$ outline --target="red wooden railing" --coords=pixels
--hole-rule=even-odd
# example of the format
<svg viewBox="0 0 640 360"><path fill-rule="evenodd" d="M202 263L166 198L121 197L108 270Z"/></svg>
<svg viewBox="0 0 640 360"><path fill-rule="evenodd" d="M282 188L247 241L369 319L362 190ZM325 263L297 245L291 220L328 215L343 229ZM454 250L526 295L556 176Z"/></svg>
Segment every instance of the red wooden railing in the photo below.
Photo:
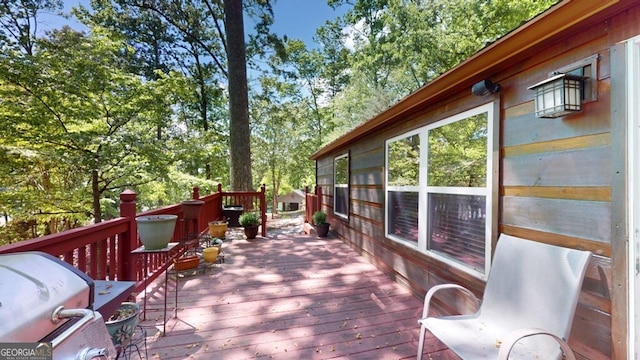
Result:
<svg viewBox="0 0 640 360"><path fill-rule="evenodd" d="M267 221L266 210L266 199L265 195L266 189L266 185L263 184L260 191L256 192L224 192L224 206L239 205L243 207L244 212L260 212L262 226L261 227L261 232L262 236L266 236Z"/></svg>
<svg viewBox="0 0 640 360"><path fill-rule="evenodd" d="M245 198L256 204L260 210L263 224L266 224L266 202L264 184L259 192L223 192L220 184L217 192L200 198L198 187L193 189L193 198L204 201L199 217L195 222L196 229L190 229L188 222L184 220L182 205L177 204L136 214L136 194L132 191L124 191L121 195L120 217L115 219L88 226L7 245L0 247L0 254L30 251L42 251L55 256L85 272L95 280L122 280L137 281L136 291L141 291L145 281L151 282L172 264L173 259L165 257L157 257L148 262L145 268L134 262L130 252L140 246L137 231L136 216L166 214L178 215L178 219L172 241L179 242L187 238L189 232L201 233L208 228L208 222L222 218L222 205L225 199ZM262 236L266 236L266 226L263 226Z"/></svg>
<svg viewBox="0 0 640 360"><path fill-rule="evenodd" d="M315 187L315 193L309 193L308 187L305 187L305 222L314 225L312 216L315 211L321 210L322 206L322 187L317 185Z"/></svg>

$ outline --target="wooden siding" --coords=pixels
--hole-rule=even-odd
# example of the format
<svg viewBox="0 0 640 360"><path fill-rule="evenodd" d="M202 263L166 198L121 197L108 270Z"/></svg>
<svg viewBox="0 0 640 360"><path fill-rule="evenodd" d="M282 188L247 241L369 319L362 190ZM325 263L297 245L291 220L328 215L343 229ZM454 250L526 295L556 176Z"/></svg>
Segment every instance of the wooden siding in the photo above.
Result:
<svg viewBox="0 0 640 360"><path fill-rule="evenodd" d="M625 164L626 144L626 66L624 41L640 33L640 3L622 0L617 6L597 15L594 21L576 25L524 56L511 58L493 66L487 65L480 75L500 84L501 94L482 97L468 95L473 81L456 84L457 92L447 92L445 99L442 81L459 81L456 69L437 80L433 91L428 86L403 100L398 108L392 108L358 130L317 153L318 181L327 195L333 193L330 169L333 157L348 151L350 156L350 215L348 219L335 219L333 228L345 242L420 298L433 285L448 282L462 283L481 296L484 285L482 281L409 246L386 238L384 226L385 201L385 140L450 116L492 101L500 105L499 143L499 164L498 231L550 244L593 251L594 255L588 269L574 320L570 343L579 359L625 359L632 355L627 354L627 249ZM581 113L554 119L535 118L533 94L527 87L546 78L555 70L595 55L597 60L593 85L597 89L594 101L585 102ZM454 312L469 306L454 298L443 301L444 310ZM331 207L331 196L326 196L324 206ZM427 101L419 96L431 96Z"/></svg>

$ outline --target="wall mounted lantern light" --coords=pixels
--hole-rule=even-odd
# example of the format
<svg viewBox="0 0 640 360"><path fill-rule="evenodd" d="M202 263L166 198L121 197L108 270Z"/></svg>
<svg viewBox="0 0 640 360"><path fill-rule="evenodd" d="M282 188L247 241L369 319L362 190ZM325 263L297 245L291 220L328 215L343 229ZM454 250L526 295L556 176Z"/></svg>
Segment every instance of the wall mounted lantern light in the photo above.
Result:
<svg viewBox="0 0 640 360"><path fill-rule="evenodd" d="M583 86L584 77L561 73L554 76L528 88L535 91L535 115L539 118L554 118L581 111Z"/></svg>

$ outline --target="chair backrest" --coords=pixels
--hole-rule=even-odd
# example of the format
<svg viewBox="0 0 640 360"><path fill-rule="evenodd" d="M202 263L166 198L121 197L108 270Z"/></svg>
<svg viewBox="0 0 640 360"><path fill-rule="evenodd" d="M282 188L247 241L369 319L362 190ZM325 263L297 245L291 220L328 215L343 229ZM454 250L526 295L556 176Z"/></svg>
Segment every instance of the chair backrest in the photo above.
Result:
<svg viewBox="0 0 640 360"><path fill-rule="evenodd" d="M500 321L502 326L508 329L535 327L543 328L564 339L568 338L584 276L591 254L590 252L565 248L527 240L508 235L502 234L499 239L484 294L479 316L493 322Z"/></svg>

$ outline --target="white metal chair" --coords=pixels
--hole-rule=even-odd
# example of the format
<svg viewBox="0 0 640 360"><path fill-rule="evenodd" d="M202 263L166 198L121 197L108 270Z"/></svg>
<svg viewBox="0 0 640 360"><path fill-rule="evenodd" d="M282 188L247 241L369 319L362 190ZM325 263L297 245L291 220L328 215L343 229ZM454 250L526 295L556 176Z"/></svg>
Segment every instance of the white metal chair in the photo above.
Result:
<svg viewBox="0 0 640 360"><path fill-rule="evenodd" d="M576 359L567 342L584 276L591 254L587 251L581 251L540 243L502 234L499 239L480 308L474 314L437 317L428 317L431 299L437 292L447 289L460 292L478 301L470 291L459 285L446 284L433 287L426 293L422 317L418 322L421 326L418 354L418 360L422 357L425 335L427 329L461 358L473 360L488 359L559 359L563 352L567 360Z"/></svg>

